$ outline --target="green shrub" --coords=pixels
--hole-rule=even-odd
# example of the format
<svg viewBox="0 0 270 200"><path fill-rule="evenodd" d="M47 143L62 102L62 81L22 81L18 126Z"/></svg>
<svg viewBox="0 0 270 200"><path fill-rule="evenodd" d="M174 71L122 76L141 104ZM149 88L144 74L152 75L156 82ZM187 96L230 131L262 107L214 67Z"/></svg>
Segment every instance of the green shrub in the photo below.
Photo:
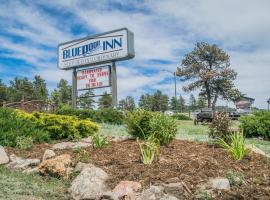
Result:
<svg viewBox="0 0 270 200"><path fill-rule="evenodd" d="M141 139L147 139L151 134L150 120L151 120L154 114L154 113L140 109L139 110L135 110L127 113L125 119L125 121L127 128L128 133L134 137Z"/></svg>
<svg viewBox="0 0 270 200"><path fill-rule="evenodd" d="M30 137L32 138L34 142L49 142L50 140L48 133L48 132L43 129L38 128L34 122L30 119L29 115L26 117L20 117L15 110L8 108L0 108L0 145L6 146L10 146L14 147L17 145L16 142L17 137Z"/></svg>
<svg viewBox="0 0 270 200"><path fill-rule="evenodd" d="M33 145L33 140L31 136L18 136L16 139L16 146L20 149L25 150L30 149Z"/></svg>
<svg viewBox="0 0 270 200"><path fill-rule="evenodd" d="M37 113L37 112L32 114L33 118L34 117L33 121L35 121L35 122L39 128L43 128L45 130L49 132L51 140L52 139L62 139L66 138L71 139L76 139L86 137L94 134L98 131L99 127L98 125L94 123L89 120L80 120L78 117L74 116L69 116L52 114L44 113Z"/></svg>
<svg viewBox="0 0 270 200"><path fill-rule="evenodd" d="M141 161L145 164L151 164L159 159L160 149L160 144L159 140L154 137L155 136L150 136L147 140L142 143L139 144L141 157Z"/></svg>
<svg viewBox="0 0 270 200"><path fill-rule="evenodd" d="M240 126L243 131L245 136L248 137L263 137L266 139L270 139L270 112L264 111L261 111L254 113L254 115L241 116L239 122L240 120L241 125Z"/></svg>
<svg viewBox="0 0 270 200"><path fill-rule="evenodd" d="M81 119L90 119L95 122L101 123L118 124L122 124L123 122L124 116L122 112L111 108L106 108L97 110L87 109L82 109L84 110L78 109L73 109L69 107L65 106L57 110L57 114L65 115L76 116Z"/></svg>
<svg viewBox="0 0 270 200"><path fill-rule="evenodd" d="M235 160L242 160L244 156L249 155L251 150L250 149L245 147L245 139L243 135L243 133L238 133L236 132L232 134L230 138L231 143L229 143L222 139L219 139L217 142L217 144L226 149L231 155Z"/></svg>
<svg viewBox="0 0 270 200"><path fill-rule="evenodd" d="M183 114L177 113L178 114L174 114L172 117L175 119L180 120L193 120L191 118Z"/></svg>
<svg viewBox="0 0 270 200"><path fill-rule="evenodd" d="M6 108L0 108L0 144L4 146L10 146L14 147L18 144L16 143L17 138L26 138L31 137L35 143L36 142L41 143L48 142L52 139L62 139L66 138L71 139L75 139L89 136L94 134L99 130L99 126L89 120L81 120L75 116L69 116L52 114L44 113L36 113L30 114L19 110L15 110Z"/></svg>
<svg viewBox="0 0 270 200"><path fill-rule="evenodd" d="M209 126L209 134L208 134L210 138L217 139L222 139L226 141L226 142L230 142L229 140L232 133L231 129L232 123L231 119L229 117L226 112L222 112L217 114L216 114L215 118Z"/></svg>
<svg viewBox="0 0 270 200"><path fill-rule="evenodd" d="M162 145L168 145L172 140L175 136L177 131L177 127L176 123L174 119L170 117L160 113L155 113L143 110L135 110L128 113L127 112L126 118L126 122L128 133L133 136L137 138L147 140L150 136L154 136L155 138L159 140Z"/></svg>
<svg viewBox="0 0 270 200"><path fill-rule="evenodd" d="M170 117L160 113L153 115L150 121L150 131L151 135L152 135L160 141L161 145L168 145L175 137L177 131L177 127L176 123L174 119Z"/></svg>

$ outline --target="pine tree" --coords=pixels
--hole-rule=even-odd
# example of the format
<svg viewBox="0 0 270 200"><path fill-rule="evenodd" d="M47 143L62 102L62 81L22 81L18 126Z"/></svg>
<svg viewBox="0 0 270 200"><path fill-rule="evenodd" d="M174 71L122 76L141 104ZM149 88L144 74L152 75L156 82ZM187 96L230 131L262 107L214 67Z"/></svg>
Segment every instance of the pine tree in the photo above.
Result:
<svg viewBox="0 0 270 200"><path fill-rule="evenodd" d="M196 109L197 105L196 99L195 98L193 94L190 95L189 103L189 107L191 111L194 111Z"/></svg>
<svg viewBox="0 0 270 200"><path fill-rule="evenodd" d="M93 108L94 106L94 102L95 102L92 96L94 95L93 91L91 90L89 90L79 96L78 101L78 103L80 107L86 109L86 108L90 109L88 108Z"/></svg>
<svg viewBox="0 0 270 200"><path fill-rule="evenodd" d="M179 106L180 112L184 112L185 108L185 100L180 94L179 101Z"/></svg>
<svg viewBox="0 0 270 200"><path fill-rule="evenodd" d="M99 109L108 108L112 108L112 97L109 93L108 95L107 92L104 92L102 97L100 99L99 97L98 104Z"/></svg>

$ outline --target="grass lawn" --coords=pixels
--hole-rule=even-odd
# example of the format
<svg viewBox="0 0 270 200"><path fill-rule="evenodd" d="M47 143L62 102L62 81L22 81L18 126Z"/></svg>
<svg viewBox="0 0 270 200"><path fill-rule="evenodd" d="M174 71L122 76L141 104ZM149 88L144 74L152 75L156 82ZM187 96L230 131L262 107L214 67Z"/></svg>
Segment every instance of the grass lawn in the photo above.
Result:
<svg viewBox="0 0 270 200"><path fill-rule="evenodd" d="M48 200L64 200L71 199L68 192L68 183L64 183L64 182L54 178L46 179L46 180L38 175L30 175L24 174L20 172L12 170L12 171L0 165L0 199L3 200L37 200L41 199Z"/></svg>

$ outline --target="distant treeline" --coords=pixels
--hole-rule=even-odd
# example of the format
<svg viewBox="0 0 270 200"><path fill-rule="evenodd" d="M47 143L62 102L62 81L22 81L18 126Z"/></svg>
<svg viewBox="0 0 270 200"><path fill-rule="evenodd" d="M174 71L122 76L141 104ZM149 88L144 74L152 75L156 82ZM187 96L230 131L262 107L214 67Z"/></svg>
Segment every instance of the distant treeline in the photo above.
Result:
<svg viewBox="0 0 270 200"><path fill-rule="evenodd" d="M48 90L46 82L42 77L36 75L32 81L25 77L21 78L17 77L10 81L8 85L4 84L0 79L0 102L15 102L23 100L25 101L30 100L42 100L50 102L54 102L57 106L68 105L72 104L71 103L72 86L68 84L68 81L61 79L54 90L50 94ZM206 107L206 99L204 96L200 96L199 95L197 99L192 93L188 100L184 99L180 94L177 98L173 96L170 99L168 95L162 93L162 92L158 90L151 94L142 94L139 99L137 107L133 96L127 96L126 98L119 101L118 108L124 110L132 110L136 108L136 107L151 111L160 111L173 110L183 112L193 111L199 109ZM92 96L94 92L90 90L80 95L78 99L78 106L81 108L95 108L95 102ZM105 92L104 95L99 98L97 103L99 108L108 108L112 107L112 97ZM217 110L223 110L226 108L224 107L217 106Z"/></svg>

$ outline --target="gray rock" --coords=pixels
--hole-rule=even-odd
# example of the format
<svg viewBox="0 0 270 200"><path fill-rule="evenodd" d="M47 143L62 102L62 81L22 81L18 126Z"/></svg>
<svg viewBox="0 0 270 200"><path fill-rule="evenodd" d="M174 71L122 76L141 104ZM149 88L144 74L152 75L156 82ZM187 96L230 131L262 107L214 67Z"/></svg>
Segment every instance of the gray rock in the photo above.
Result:
<svg viewBox="0 0 270 200"><path fill-rule="evenodd" d="M215 178L211 178L209 181L209 186L214 189L225 190L230 190L230 184L228 179L226 178L219 177Z"/></svg>
<svg viewBox="0 0 270 200"><path fill-rule="evenodd" d="M0 165L3 164L5 164L9 162L9 158L4 149L0 144Z"/></svg>
<svg viewBox="0 0 270 200"><path fill-rule="evenodd" d="M164 188L165 193L170 194L178 198L182 198L186 196L186 192L182 184L183 183L178 182L174 183L162 184L162 185Z"/></svg>
<svg viewBox="0 0 270 200"><path fill-rule="evenodd" d="M81 172L84 168L95 167L93 164L87 163L78 162L74 169L74 172Z"/></svg>
<svg viewBox="0 0 270 200"><path fill-rule="evenodd" d="M150 186L150 188L146 190L145 190L141 193L142 194L138 196L137 200L157 200L161 199L164 195L164 188L160 186Z"/></svg>
<svg viewBox="0 0 270 200"><path fill-rule="evenodd" d="M83 138L82 137L81 142L86 143L92 143L92 138L90 137L86 137L88 138Z"/></svg>
<svg viewBox="0 0 270 200"><path fill-rule="evenodd" d="M34 167L40 164L40 160L38 159L24 159L17 157L16 157L13 153L10 157L11 162L6 165L8 167L12 169L24 170L30 167Z"/></svg>
<svg viewBox="0 0 270 200"><path fill-rule="evenodd" d="M60 143L54 144L52 148L54 150L61 150L68 149L72 149L74 144L73 142L62 142Z"/></svg>
<svg viewBox="0 0 270 200"><path fill-rule="evenodd" d="M108 191L108 189L106 185L105 186L105 182L108 178L108 177L107 173L100 168L94 166L90 166L83 169L81 172L75 179L72 183L70 189L71 195L75 200L88 199L96 199L101 198L104 193Z"/></svg>
<svg viewBox="0 0 270 200"><path fill-rule="evenodd" d="M79 148L86 148L92 146L92 144L88 142L76 142L78 143L74 143L72 148L74 149Z"/></svg>
<svg viewBox="0 0 270 200"><path fill-rule="evenodd" d="M39 173L39 171L38 167L33 167L35 168L28 168L23 171L23 173L30 174Z"/></svg>
<svg viewBox="0 0 270 200"><path fill-rule="evenodd" d="M100 200L119 200L119 199L116 194L111 191L108 191L103 194L102 195L100 198Z"/></svg>
<svg viewBox="0 0 270 200"><path fill-rule="evenodd" d="M162 200L177 200L179 199L175 197L167 194L164 195L164 196L159 199Z"/></svg>
<svg viewBox="0 0 270 200"><path fill-rule="evenodd" d="M43 160L46 160L52 158L56 156L55 152L52 150L49 149L45 150L43 157L42 161Z"/></svg>

